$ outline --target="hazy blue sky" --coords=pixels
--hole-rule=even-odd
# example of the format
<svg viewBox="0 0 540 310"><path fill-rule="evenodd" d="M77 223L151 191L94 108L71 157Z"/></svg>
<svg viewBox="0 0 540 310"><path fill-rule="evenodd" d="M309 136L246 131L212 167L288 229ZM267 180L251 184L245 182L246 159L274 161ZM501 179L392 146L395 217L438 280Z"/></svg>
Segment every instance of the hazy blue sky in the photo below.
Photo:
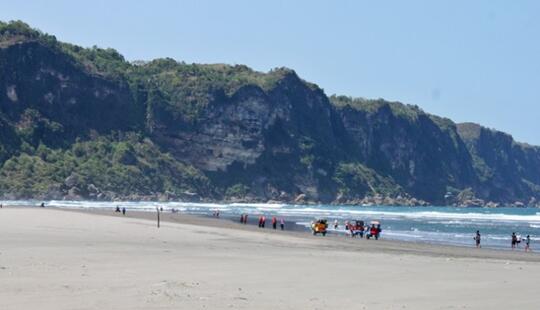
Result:
<svg viewBox="0 0 540 310"><path fill-rule="evenodd" d="M285 66L295 69L302 78L318 84L330 95L334 93L372 98L382 98L416 104L429 112L448 117L458 122L471 121L511 133L518 140L540 145L540 1L268 1L79 1L28 1L0 0L0 20L21 19L46 32L56 35L58 39L86 46L114 47L130 60L170 57L188 62L246 64L258 70L266 71L274 67Z"/></svg>

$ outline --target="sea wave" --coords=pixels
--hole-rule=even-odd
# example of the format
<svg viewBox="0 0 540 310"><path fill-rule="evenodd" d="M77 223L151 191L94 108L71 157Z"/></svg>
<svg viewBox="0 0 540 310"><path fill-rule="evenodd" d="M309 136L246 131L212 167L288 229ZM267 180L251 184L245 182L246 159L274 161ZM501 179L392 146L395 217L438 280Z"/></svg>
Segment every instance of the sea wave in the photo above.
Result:
<svg viewBox="0 0 540 310"><path fill-rule="evenodd" d="M474 221L498 221L509 222L516 221L523 222L540 223L540 215L521 215L515 214L493 213L461 212L420 211L411 211L407 212L393 211L365 210L343 209L328 209L308 207L302 208L286 208L279 209L279 213L291 215L306 215L336 217L358 217L363 216L371 218L388 219L397 219L401 218L416 219L437 219L450 221L451 220L462 220L467 222ZM447 224L458 224L458 222L450 222Z"/></svg>
<svg viewBox="0 0 540 310"><path fill-rule="evenodd" d="M263 212L274 213L285 216L316 217L349 218L392 219L403 219L435 221L441 221L441 224L464 224L479 221L510 222L528 222L534 228L540 228L540 212L528 214L487 213L460 211L447 212L441 211L422 211L415 209L394 210L359 207L349 207L318 205L317 206L291 205L276 203L204 203L182 202L159 202L155 201L143 202L127 202L65 201L54 200L46 202L47 205L63 208L106 208L110 209L118 206L133 210L153 210L157 207L169 210L174 208L180 210L184 209L194 211L217 210L228 211L234 213L242 212L255 214ZM39 205L40 202L33 200L24 200L20 201L3 201L7 205Z"/></svg>

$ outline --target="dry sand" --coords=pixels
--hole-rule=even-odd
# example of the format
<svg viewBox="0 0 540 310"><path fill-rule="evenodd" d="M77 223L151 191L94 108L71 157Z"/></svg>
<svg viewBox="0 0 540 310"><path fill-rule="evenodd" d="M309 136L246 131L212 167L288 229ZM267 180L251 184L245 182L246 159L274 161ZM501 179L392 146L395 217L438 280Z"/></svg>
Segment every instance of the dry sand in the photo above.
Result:
<svg viewBox="0 0 540 310"><path fill-rule="evenodd" d="M227 221L179 215L165 215L161 228L157 229L152 214L131 213L126 216L102 216L97 212L69 212L51 209L31 208L2 208L0 212L0 309L341 309L345 307L355 309L538 309L540 304L540 254L393 242L314 237L307 234L266 230L262 232L255 227L246 227Z"/></svg>

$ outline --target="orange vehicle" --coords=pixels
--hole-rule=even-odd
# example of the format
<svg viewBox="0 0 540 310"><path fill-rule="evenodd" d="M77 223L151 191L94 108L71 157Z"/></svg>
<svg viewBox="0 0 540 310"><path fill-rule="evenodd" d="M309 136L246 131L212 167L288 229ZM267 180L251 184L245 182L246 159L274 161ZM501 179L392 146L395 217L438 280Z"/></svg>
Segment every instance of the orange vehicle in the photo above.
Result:
<svg viewBox="0 0 540 310"><path fill-rule="evenodd" d="M320 233L324 236L326 235L328 226L327 221L326 219L320 219L314 222L313 222L311 226L313 235Z"/></svg>

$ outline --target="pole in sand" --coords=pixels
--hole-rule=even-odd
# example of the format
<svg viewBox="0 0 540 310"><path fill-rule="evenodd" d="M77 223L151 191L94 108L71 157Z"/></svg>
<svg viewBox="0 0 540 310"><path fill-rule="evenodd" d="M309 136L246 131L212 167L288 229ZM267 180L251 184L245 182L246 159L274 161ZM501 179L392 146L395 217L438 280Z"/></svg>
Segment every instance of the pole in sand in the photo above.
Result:
<svg viewBox="0 0 540 310"><path fill-rule="evenodd" d="M160 211L158 207L156 207L157 215L157 228L160 228Z"/></svg>

